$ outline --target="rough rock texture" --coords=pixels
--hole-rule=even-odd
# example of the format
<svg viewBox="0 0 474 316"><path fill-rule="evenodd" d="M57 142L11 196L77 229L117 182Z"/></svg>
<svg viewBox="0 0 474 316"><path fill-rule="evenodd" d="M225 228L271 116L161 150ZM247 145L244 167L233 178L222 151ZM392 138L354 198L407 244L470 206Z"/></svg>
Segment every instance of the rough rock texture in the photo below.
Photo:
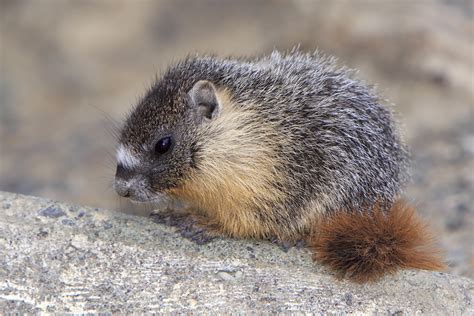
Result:
<svg viewBox="0 0 474 316"><path fill-rule="evenodd" d="M474 284L471 280L446 274L421 271L405 271L371 285L357 285L344 281L336 281L327 271L311 262L309 251L292 249L286 253L268 242L233 240L218 240L201 247L181 238L171 228L155 224L149 219L100 209L72 206L49 200L0 192L0 310L22 312L152 312L219 312L260 313L301 311L305 312L328 313L342 312L371 314L375 313L392 314L408 313L439 314L474 314Z"/></svg>
<svg viewBox="0 0 474 316"><path fill-rule="evenodd" d="M340 63L358 69L360 77L376 85L383 98L393 102L414 159L412 184L406 191L407 197L436 228L449 261L448 272L474 279L474 123L474 6L472 0L357 0L276 0L264 1L200 0L106 1L0 0L0 190L64 200L79 204L137 213L142 211L125 200L120 201L111 186L115 169L113 128L115 119L119 123L154 77L175 60L195 51L238 56L267 54L274 48L287 51L299 43L304 50L320 49L339 58Z"/></svg>

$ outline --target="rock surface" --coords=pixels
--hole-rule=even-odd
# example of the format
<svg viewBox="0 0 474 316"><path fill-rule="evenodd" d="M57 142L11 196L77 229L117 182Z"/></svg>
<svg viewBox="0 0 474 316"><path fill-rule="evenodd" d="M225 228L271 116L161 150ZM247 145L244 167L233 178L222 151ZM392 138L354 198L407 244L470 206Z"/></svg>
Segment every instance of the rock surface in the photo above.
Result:
<svg viewBox="0 0 474 316"><path fill-rule="evenodd" d="M471 0L379 1L323 0L225 1L208 0L94 1L0 0L0 190L50 198L138 214L143 210L125 200L119 200L111 186L115 170L115 129L151 83L153 77L179 58L195 52L215 53L220 56L247 56L267 54L273 49L288 50L297 45L308 52L317 49L339 57L340 63L359 70L358 76L377 86L382 98L396 105L400 126L413 155L413 182L404 193L436 230L449 262L448 273L474 278L474 111L474 6Z"/></svg>
<svg viewBox="0 0 474 316"><path fill-rule="evenodd" d="M227 1L203 0L196 2L178 0L132 1L72 1L2 0L0 8L0 190L70 201L82 205L91 205L138 214L142 211L125 200L119 201L111 186L115 169L113 131L148 86L154 75L178 58L197 51L236 56L267 54L274 48L288 50L298 43L304 51L318 49L339 57L340 63L360 70L359 77L377 85L382 98L394 103L401 127L413 155L413 182L405 194L434 225L449 262L448 273L474 278L474 147L473 101L474 97L474 5L468 0L396 1L315 1L294 0L272 1Z"/></svg>
<svg viewBox="0 0 474 316"><path fill-rule="evenodd" d="M94 208L72 206L44 199L0 192L0 310L12 312L145 312L271 313L290 312L388 314L474 314L474 283L469 279L446 274L421 271L404 271L373 284L361 285L335 280L328 271L312 262L310 253L305 250L291 249L286 253L270 243L259 241L231 240L217 240L201 247L181 238L172 228L156 224L146 218Z"/></svg>

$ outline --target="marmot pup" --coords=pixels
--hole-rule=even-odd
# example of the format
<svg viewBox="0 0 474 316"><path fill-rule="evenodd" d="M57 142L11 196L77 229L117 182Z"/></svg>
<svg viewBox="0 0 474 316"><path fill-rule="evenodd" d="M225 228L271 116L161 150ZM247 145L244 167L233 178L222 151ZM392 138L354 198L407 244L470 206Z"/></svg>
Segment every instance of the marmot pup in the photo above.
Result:
<svg viewBox="0 0 474 316"><path fill-rule="evenodd" d="M412 209L396 199L406 178L407 153L398 136L390 112L371 89L353 78L351 71L337 67L334 60L316 53L306 54L295 50L288 54L273 52L270 56L254 59L221 59L210 56L190 57L169 68L153 85L126 120L119 138L115 187L118 194L136 201L154 201L166 198L184 200L190 205L185 214L169 212L158 216L180 227L183 235L199 242L214 236L274 239L287 244L303 240L314 252L314 259L329 266L340 276L361 282L371 280L401 268L439 269L443 266L431 248L423 223L418 220Z"/></svg>

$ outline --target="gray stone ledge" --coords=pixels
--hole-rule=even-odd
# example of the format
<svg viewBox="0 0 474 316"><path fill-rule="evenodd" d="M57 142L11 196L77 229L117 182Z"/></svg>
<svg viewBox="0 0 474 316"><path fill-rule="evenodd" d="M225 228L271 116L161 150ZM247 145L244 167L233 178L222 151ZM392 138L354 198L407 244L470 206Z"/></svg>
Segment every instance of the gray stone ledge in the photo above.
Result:
<svg viewBox="0 0 474 316"><path fill-rule="evenodd" d="M0 192L0 310L11 312L90 312L241 313L278 313L311 312L321 314L344 313L371 314L377 313L388 314L474 314L473 301L474 283L469 279L446 274L421 271L404 271L373 284L361 285L335 280L328 271L312 262L309 251L293 249L286 253L270 243L259 241L231 240L217 240L201 247L181 238L171 228L153 223L148 219L94 208L75 206L44 199Z"/></svg>

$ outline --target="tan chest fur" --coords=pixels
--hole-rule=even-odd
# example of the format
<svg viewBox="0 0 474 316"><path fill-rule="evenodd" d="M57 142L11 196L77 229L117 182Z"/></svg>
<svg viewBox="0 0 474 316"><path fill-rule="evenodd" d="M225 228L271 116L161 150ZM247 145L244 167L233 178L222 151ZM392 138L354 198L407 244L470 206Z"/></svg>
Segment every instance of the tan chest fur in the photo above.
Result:
<svg viewBox="0 0 474 316"><path fill-rule="evenodd" d="M259 212L272 216L269 204L282 199L285 194L272 186L272 181L283 181L275 168L278 164L275 153L275 149L280 139L274 128L266 122L262 121L251 109L239 107L232 103L227 93L220 91L218 96L222 105L222 111L218 117L201 128L199 138L203 141L198 145L201 149L197 156L198 168L192 172L182 186L169 192L173 195L186 200L196 207L197 211L217 222L228 235L236 237L263 237L273 234L276 228L264 223L260 220Z"/></svg>

